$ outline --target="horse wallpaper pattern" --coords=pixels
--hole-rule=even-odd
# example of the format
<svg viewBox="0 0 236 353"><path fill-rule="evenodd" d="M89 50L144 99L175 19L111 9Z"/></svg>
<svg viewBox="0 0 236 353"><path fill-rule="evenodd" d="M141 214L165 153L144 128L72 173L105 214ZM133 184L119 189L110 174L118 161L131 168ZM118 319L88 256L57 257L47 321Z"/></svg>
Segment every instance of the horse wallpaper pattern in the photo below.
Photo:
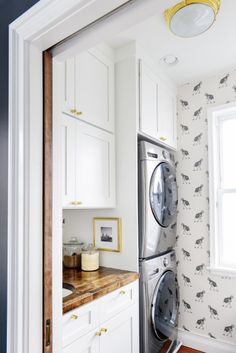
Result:
<svg viewBox="0 0 236 353"><path fill-rule="evenodd" d="M179 327L186 331L207 336L211 338L236 344L236 278L232 277L212 274L208 269L210 253L209 248L209 233L210 227L209 223L208 162L208 126L207 109L212 106L236 101L236 70L200 81L186 84L179 88L178 107L178 149L176 167L177 165L177 178L180 198L178 208L177 243L176 247L180 292L180 308Z"/></svg>

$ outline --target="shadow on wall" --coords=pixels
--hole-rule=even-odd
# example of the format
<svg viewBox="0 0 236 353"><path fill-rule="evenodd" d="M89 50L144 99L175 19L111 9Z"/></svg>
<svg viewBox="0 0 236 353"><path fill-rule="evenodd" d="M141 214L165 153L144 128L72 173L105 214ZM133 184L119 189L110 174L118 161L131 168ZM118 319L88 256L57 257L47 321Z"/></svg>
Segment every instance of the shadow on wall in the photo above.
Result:
<svg viewBox="0 0 236 353"><path fill-rule="evenodd" d="M236 344L236 300L234 296L236 285L236 279L213 275L206 269L209 264L209 231L210 227L209 222L208 165L208 133L207 108L214 106L236 101L236 70L228 73L185 85L180 88L178 102L178 150L177 175L180 199L178 212L177 243L178 268L180 291L180 326L183 330L207 336L211 338Z"/></svg>

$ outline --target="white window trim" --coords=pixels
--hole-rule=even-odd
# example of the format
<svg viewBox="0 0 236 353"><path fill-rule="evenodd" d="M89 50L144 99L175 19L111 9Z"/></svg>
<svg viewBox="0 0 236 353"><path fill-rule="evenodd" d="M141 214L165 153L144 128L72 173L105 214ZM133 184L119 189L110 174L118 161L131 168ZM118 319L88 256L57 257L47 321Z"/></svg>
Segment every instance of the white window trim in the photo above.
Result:
<svg viewBox="0 0 236 353"><path fill-rule="evenodd" d="M214 150L214 156L217 152L220 158L220 155L218 146L216 142L218 137L218 132L216 128L217 124L218 124L217 120L221 117L225 120L231 118L233 113L235 117L236 107L236 103L233 102L208 109L207 116L208 114L208 148L209 152L208 156L209 164L209 203L210 209L209 213L210 229L210 265L208 268L210 272L220 275L225 275L236 276L236 268L227 267L220 265L220 250L218 249L218 245L222 239L219 239L220 232L219 230L221 225L217 216L216 208L221 206L221 203L217 202L219 201L219 194L217 198L216 196L219 191L217 191L218 186L221 182L219 179L221 178L218 172L221 159L219 158L217 163L213 155ZM221 190L221 195L225 192L236 191L234 188L229 190Z"/></svg>

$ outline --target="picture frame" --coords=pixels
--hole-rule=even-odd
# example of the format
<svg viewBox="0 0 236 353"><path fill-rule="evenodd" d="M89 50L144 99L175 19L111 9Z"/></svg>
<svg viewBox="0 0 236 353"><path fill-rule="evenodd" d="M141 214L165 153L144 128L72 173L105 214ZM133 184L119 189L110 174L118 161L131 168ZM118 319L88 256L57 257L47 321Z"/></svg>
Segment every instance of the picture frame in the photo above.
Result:
<svg viewBox="0 0 236 353"><path fill-rule="evenodd" d="M122 248L122 223L121 218L93 218L93 238L94 246L98 249L102 251L115 252L121 252Z"/></svg>

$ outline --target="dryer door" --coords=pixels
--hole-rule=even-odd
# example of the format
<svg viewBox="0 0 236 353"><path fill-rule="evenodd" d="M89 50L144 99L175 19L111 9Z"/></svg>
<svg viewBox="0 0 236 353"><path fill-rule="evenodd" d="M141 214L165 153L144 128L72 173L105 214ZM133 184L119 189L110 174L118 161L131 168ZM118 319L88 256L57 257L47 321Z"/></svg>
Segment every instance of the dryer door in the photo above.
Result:
<svg viewBox="0 0 236 353"><path fill-rule="evenodd" d="M155 288L153 298L151 312L151 316L153 328L156 335L159 340L164 341L171 337L175 330L177 326L178 312L178 288L176 276L172 271L166 271L161 277Z"/></svg>
<svg viewBox="0 0 236 353"><path fill-rule="evenodd" d="M163 227L168 227L174 220L176 216L177 208L177 188L175 170L170 164L166 162L161 162L154 170L150 182L149 195L150 201L150 205L154 216L157 222Z"/></svg>

